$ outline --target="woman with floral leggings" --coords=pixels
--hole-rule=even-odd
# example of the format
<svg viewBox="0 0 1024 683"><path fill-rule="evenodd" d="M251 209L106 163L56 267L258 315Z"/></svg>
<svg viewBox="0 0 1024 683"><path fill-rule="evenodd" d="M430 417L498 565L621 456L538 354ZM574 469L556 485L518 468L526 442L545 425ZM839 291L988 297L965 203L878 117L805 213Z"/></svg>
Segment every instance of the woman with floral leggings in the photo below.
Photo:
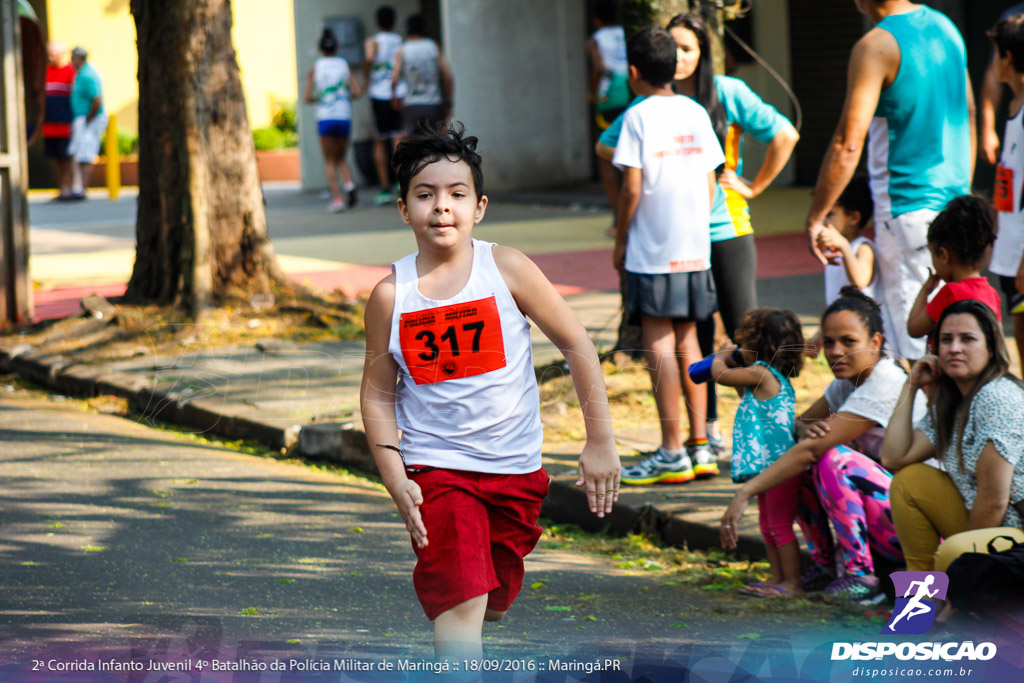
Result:
<svg viewBox="0 0 1024 683"><path fill-rule="evenodd" d="M824 589L826 596L856 600L872 599L881 592L871 553L902 563L902 553L894 527L889 502L889 486L893 476L878 462L886 425L896 406L906 374L893 360L884 356L882 322L878 305L854 287L847 287L822 315L823 351L835 378L820 398L797 419L798 442L762 473L745 483L737 492L721 521L721 536L724 547L736 547L738 525L751 497L777 486L789 487L798 502L798 519L815 564L802 583L805 590ZM844 574L835 578L837 543ZM924 415L923 402L914 412ZM834 541L828 522L837 534Z"/></svg>

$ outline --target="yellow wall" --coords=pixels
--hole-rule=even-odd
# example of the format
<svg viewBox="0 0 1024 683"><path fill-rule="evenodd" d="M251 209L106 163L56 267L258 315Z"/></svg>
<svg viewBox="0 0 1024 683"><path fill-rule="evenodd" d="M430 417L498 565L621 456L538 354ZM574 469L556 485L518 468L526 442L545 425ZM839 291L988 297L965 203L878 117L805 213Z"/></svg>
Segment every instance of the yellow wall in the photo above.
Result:
<svg viewBox="0 0 1024 683"><path fill-rule="evenodd" d="M137 53L134 21L130 14L128 0L47 0L49 39L63 42L69 49L80 44L89 51L89 60L99 73L103 84L105 110L117 115L119 129L137 131L138 123ZM247 101L250 127L259 128L271 125L271 100L297 100L295 53L295 38L292 0L234 0L233 5L233 38Z"/></svg>

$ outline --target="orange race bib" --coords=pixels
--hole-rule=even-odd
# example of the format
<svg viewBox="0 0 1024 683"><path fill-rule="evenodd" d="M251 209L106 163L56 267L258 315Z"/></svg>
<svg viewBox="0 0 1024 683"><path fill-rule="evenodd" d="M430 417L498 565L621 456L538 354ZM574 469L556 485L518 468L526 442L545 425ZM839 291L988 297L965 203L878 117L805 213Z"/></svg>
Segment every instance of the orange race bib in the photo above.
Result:
<svg viewBox="0 0 1024 683"><path fill-rule="evenodd" d="M996 173L994 195L994 206L997 211L1012 213L1014 212L1014 174L1012 169L999 164L996 168Z"/></svg>
<svg viewBox="0 0 1024 683"><path fill-rule="evenodd" d="M425 384L480 375L505 367L506 361L499 315L495 297L401 314L399 328L399 341L405 363L416 384Z"/></svg>

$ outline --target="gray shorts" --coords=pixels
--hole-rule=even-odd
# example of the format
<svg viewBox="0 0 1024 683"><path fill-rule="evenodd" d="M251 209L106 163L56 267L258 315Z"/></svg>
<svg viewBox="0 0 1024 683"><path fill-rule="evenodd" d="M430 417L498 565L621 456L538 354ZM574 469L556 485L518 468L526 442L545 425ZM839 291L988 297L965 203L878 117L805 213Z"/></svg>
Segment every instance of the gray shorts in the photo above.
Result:
<svg viewBox="0 0 1024 683"><path fill-rule="evenodd" d="M700 321L711 317L717 309L717 294L710 270L692 272L657 274L626 273L626 294L625 307L629 324L639 324L642 316L654 318L666 318L682 321Z"/></svg>

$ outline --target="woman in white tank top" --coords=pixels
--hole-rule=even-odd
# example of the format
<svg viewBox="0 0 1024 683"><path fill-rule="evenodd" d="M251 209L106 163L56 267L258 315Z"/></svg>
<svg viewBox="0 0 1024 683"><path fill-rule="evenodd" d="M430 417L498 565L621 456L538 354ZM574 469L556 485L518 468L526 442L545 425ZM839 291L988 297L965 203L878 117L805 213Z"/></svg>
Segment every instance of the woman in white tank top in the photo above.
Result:
<svg viewBox="0 0 1024 683"><path fill-rule="evenodd" d="M325 28L319 42L319 49L324 56L318 59L309 71L304 98L306 102L317 105L318 132L325 161L325 168L328 184L332 197L327 209L330 213L337 213L356 203L356 187L352 180L346 156L351 128L351 99L359 97L362 93L357 79L352 78L348 63L337 55L338 42L330 28ZM338 184L337 174L339 169L344 182L344 197Z"/></svg>

